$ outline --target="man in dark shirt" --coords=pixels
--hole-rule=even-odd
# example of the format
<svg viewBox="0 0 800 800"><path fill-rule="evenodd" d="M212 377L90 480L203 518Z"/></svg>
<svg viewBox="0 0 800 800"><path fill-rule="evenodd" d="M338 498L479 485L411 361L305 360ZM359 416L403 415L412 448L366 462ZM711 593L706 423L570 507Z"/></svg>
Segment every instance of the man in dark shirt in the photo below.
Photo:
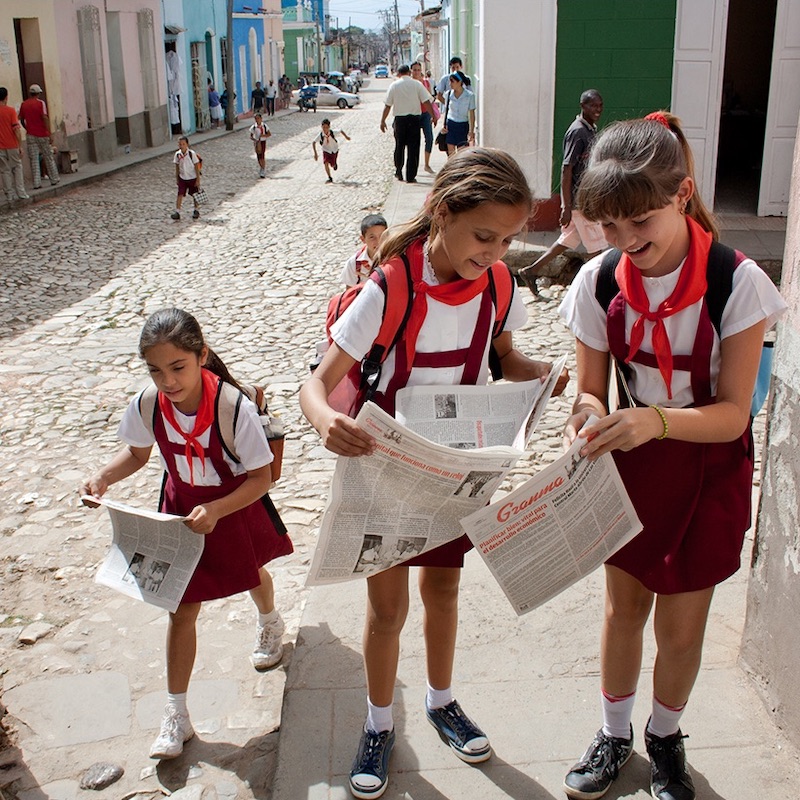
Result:
<svg viewBox="0 0 800 800"><path fill-rule="evenodd" d="M563 160L561 172L561 212L560 217L561 233L557 241L532 265L519 272L524 280L535 279L538 270L566 250L577 248L582 242L590 258L608 247L600 224L585 219L575 207L575 198L597 130L597 123L603 111L603 100L597 90L590 89L583 92L580 99L581 112L566 131L563 143Z"/></svg>
<svg viewBox="0 0 800 800"><path fill-rule="evenodd" d="M266 106L266 96L260 82L256 82L254 90L251 93L251 109L255 115L255 113L263 113Z"/></svg>

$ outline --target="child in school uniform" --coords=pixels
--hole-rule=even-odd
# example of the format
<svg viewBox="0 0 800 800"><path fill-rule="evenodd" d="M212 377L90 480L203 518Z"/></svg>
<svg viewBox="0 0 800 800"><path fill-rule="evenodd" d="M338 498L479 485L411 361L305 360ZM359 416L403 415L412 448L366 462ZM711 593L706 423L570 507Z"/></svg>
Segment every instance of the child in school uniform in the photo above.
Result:
<svg viewBox="0 0 800 800"><path fill-rule="evenodd" d="M173 156L177 186L177 195L175 208L171 215L172 219L179 220L183 200L187 193L193 198L194 206L192 218L199 219L199 207L195 196L200 189L200 183L202 167L202 162L196 152L189 147L189 139L183 135L179 140L179 148Z"/></svg>
<svg viewBox="0 0 800 800"><path fill-rule="evenodd" d="M254 122L249 129L249 136L254 145L254 149L259 167L259 178L266 178L266 162L265 158L266 148L266 141L272 134L267 124L263 122L262 116L259 112L254 115Z"/></svg>
<svg viewBox="0 0 800 800"><path fill-rule="evenodd" d="M336 138L336 131L332 131L330 120L326 118L321 121L321 131L318 136L312 141L312 145L315 161L319 160L318 159L317 143L321 147L323 158L323 165L325 169L328 183L333 182L331 170L338 171L338 161L339 143ZM342 130L337 131L345 140L350 141L350 137Z"/></svg>
<svg viewBox="0 0 800 800"><path fill-rule="evenodd" d="M508 269L499 260L525 226L531 210L531 194L523 172L506 152L476 147L459 153L440 171L421 211L410 221L386 231L378 253L382 270L407 270L400 256L407 257L414 288L412 311L399 340L384 362L374 401L393 414L395 390L406 385L486 384L489 374L489 351L494 346L506 379L528 380L547 375L551 365L529 359L513 347L512 331L526 324L527 312L513 284L510 309L501 331L493 341L494 310L488 273ZM458 585L465 552L472 547L465 536L367 579L367 609L364 638L364 658L367 681L367 715L350 775L350 790L357 799L381 797L387 786L389 760L395 740L392 707L399 653L399 640L408 609L409 566L420 566L419 584L426 617L425 630L428 689L425 704L426 718L455 755L467 763L479 763L492 756L488 737L462 710L451 689L457 627ZM381 324L385 296L375 273L331 330L333 343L312 377L301 389L301 407L329 450L345 457L370 457L375 441L350 418L329 406L329 394L371 348Z"/></svg>
<svg viewBox="0 0 800 800"><path fill-rule="evenodd" d="M367 280L375 264L374 260L382 237L388 227L385 218L379 214L369 214L362 219L360 225L360 237L362 245L344 264L339 280L347 287L359 284Z"/></svg>
<svg viewBox="0 0 800 800"><path fill-rule="evenodd" d="M286 530L266 494L271 484L271 462L273 458L255 405L243 396L234 431L234 461L226 451L215 420L215 402L223 382L239 388L218 356L206 345L198 321L185 311L174 308L157 311L145 322L138 349L159 392L151 421L143 420L139 395L130 402L120 425L119 436L126 444L121 453L82 486L82 494L101 497L109 487L145 466L156 443L167 474L162 492L161 511L186 517L185 525L194 533L205 536L203 553L177 610L170 614L166 645L168 698L159 734L150 751L150 758L164 759L177 757L194 733L187 710L186 696L196 651L196 621L203 601L249 591L259 612L255 646L250 659L258 671L275 667L282 657L284 624L274 604L273 582L265 564L294 550Z"/></svg>
<svg viewBox="0 0 800 800"><path fill-rule="evenodd" d="M607 790L633 752L632 714L641 667L644 626L653 607L656 644L651 712L643 737L651 765L650 793L657 800L693 800L696 794L686 761L680 722L700 667L704 633L714 587L738 570L744 535L750 524L753 454L750 407L764 333L787 308L768 276L750 259L717 243L717 229L697 192L691 152L677 117L658 111L646 119L615 123L597 138L578 192L578 208L587 219L600 222L613 251L595 258L581 270L559 309L577 339L578 387L572 415L565 426L566 441L585 440L581 454L592 459L610 451L645 529L606 563L606 601L601 643L601 703L603 724L584 755L567 774L563 789L572 798L600 798ZM607 384L615 361L626 379L633 405L608 413ZM728 296L719 320L712 319L713 295L720 293L726 273ZM602 419L582 428L592 413ZM602 289L613 279L611 292Z"/></svg>

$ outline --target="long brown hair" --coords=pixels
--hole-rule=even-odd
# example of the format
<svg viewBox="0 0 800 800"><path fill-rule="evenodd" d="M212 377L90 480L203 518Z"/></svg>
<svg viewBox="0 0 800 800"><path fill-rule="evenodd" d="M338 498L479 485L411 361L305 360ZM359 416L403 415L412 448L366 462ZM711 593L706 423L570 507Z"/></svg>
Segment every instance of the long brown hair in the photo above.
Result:
<svg viewBox="0 0 800 800"><path fill-rule="evenodd" d="M585 217L595 221L611 218L630 218L667 205L678 192L681 182L687 177L695 178L694 159L678 118L667 111L657 112L667 124L651 119L642 119L623 121L612 124L599 135L593 146L587 168L581 179L577 197L578 208ZM712 215L700 197L695 180L695 190L686 207L686 212L716 239L720 236Z"/></svg>
<svg viewBox="0 0 800 800"><path fill-rule="evenodd" d="M383 263L403 253L411 243L421 237L429 235L432 239L436 232L435 214L444 203L452 214L456 214L471 210L486 203L498 203L511 206L524 205L531 207L532 199L530 188L523 172L511 155L499 149L476 147L460 150L447 161L434 180L433 187L420 211L410 221L391 227L382 238L377 257L377 263Z"/></svg>
<svg viewBox="0 0 800 800"><path fill-rule="evenodd" d="M140 335L139 346L139 356L144 360L148 350L158 344L169 343L182 350L195 354L198 358L201 357L203 348L207 346L200 326L196 318L184 310L173 307L156 311L147 319ZM241 390L241 388L222 361L211 348L208 348L205 368L217 375L222 380Z"/></svg>

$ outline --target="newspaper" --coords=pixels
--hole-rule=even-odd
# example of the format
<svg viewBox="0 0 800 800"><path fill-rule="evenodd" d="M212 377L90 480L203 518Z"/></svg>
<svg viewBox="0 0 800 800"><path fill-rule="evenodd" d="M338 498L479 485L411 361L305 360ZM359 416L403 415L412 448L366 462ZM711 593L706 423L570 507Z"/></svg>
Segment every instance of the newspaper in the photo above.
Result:
<svg viewBox="0 0 800 800"><path fill-rule="evenodd" d="M94 505L101 504L108 509L112 525L112 544L96 575L96 582L110 587L126 595L173 612L177 609L202 554L204 546L204 536L193 532L185 525L182 517L137 508L104 498L88 497L83 499Z"/></svg>
<svg viewBox="0 0 800 800"><path fill-rule="evenodd" d="M432 441L457 449L469 449L502 445L511 446L518 450L525 450L568 358L565 354L554 363L545 381L537 380L512 383L496 383L486 386L423 386L405 387L396 393L396 418L408 428Z"/></svg>
<svg viewBox="0 0 800 800"><path fill-rule="evenodd" d="M429 441L405 427L372 403L365 403L355 421L377 440L377 449L373 455L354 458L338 457L328 503L322 519L318 541L306 585L311 586L351 580L380 572L463 535L460 520L487 503L500 483L523 453L507 446L477 450L452 449Z"/></svg>
<svg viewBox="0 0 800 800"><path fill-rule="evenodd" d="M571 448L558 460L497 502L480 509L462 521L462 525L518 615L528 612L555 596L594 570L641 531L642 527L610 454L605 454L593 462L579 455L579 451L586 441L577 438Z"/></svg>

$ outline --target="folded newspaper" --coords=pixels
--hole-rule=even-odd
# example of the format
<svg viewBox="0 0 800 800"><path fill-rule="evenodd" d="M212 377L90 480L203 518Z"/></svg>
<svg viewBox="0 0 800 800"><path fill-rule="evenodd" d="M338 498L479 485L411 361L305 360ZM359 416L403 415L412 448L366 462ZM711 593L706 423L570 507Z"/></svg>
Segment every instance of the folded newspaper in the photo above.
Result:
<svg viewBox="0 0 800 800"><path fill-rule="evenodd" d="M567 355L563 355L553 365L546 379L521 382L494 383L488 386L420 386L406 387L398 391L396 397L396 417L399 422L430 440L458 449L470 449L498 445L508 445L523 451L528 444L566 363Z"/></svg>
<svg viewBox="0 0 800 800"><path fill-rule="evenodd" d="M501 499L461 520L463 527L518 615L531 611L593 571L643 529L610 453L591 462L578 452L585 444L585 439L576 439L570 449L559 459Z"/></svg>
<svg viewBox="0 0 800 800"><path fill-rule="evenodd" d="M310 586L350 580L371 575L401 563L463 535L460 520L485 505L506 475L523 453L510 447L494 447L475 450L457 449L434 443L408 429L373 403L365 403L355 421L377 440L376 452L372 455L354 458L338 458L314 556L306 584Z"/></svg>
<svg viewBox="0 0 800 800"><path fill-rule="evenodd" d="M128 596L173 612L177 609L202 554L204 546L204 536L193 532L186 526L182 517L137 508L105 498L85 497L84 500L94 505L99 504L107 508L112 522L112 544L95 577L96 582L110 587Z"/></svg>

